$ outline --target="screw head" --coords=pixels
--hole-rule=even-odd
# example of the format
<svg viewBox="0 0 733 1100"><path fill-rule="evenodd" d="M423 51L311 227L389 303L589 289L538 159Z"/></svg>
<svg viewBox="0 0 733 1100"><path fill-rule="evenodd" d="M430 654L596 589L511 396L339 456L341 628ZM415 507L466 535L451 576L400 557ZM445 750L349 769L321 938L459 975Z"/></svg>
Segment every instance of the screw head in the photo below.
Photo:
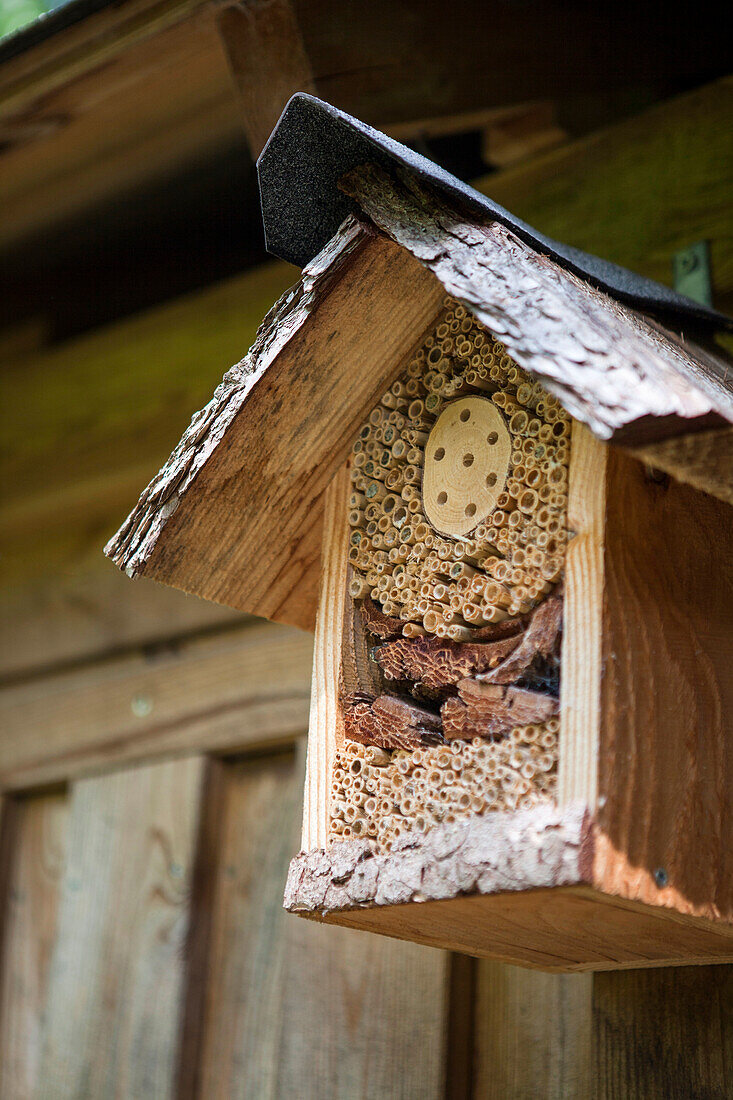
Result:
<svg viewBox="0 0 733 1100"><path fill-rule="evenodd" d="M654 872L654 877L656 884L660 889L665 887L668 883L668 876L667 871L663 868L657 868Z"/></svg>
<svg viewBox="0 0 733 1100"><path fill-rule="evenodd" d="M135 695L131 701L131 710L134 716L140 718L147 717L151 712L153 708L152 700L148 696L140 695Z"/></svg>

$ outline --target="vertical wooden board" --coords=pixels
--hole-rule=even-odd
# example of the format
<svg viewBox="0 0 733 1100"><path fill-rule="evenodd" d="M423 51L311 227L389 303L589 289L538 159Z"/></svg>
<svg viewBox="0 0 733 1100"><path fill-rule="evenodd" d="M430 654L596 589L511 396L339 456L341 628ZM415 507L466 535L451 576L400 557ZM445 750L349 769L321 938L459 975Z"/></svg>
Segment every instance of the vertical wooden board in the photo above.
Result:
<svg viewBox="0 0 733 1100"><path fill-rule="evenodd" d="M548 974L481 959L479 963L476 1030L475 1096L481 1100L584 1100L592 1095L590 1071L592 974Z"/></svg>
<svg viewBox="0 0 733 1100"><path fill-rule="evenodd" d="M52 960L38 1096L50 1100L82 1097L131 1098L172 1096L176 1070L191 886L205 761L199 756L79 781L72 788L68 834L68 851L56 945Z"/></svg>
<svg viewBox="0 0 733 1100"><path fill-rule="evenodd" d="M0 1100L24 1100L35 1095L39 1082L39 1062L51 959L57 931L57 920L66 853L68 802L64 793L58 792L25 799L8 800L8 812L5 817L8 833L5 839L9 853L6 888L2 891L4 909L1 920L3 927L0 967Z"/></svg>
<svg viewBox="0 0 733 1100"><path fill-rule="evenodd" d="M210 948L198 1093L204 1098L266 1097L274 1095L281 1030L281 1000L284 977L284 954L288 919L282 908L282 895L287 865L293 851L295 824L300 807L299 775L292 754L226 765L222 779L222 816L212 908Z"/></svg>
<svg viewBox="0 0 733 1100"><path fill-rule="evenodd" d="M339 698L349 531L348 504L350 485L348 466L343 466L326 490L321 558L321 571L314 647L301 847L306 851L327 846L330 815L330 788L334 757L341 732L342 721Z"/></svg>
<svg viewBox="0 0 733 1100"><path fill-rule="evenodd" d="M733 784L733 754L729 750L733 707L733 507L670 478L651 480L640 463L611 447L608 458L606 532L604 554L603 647L599 772L598 828L594 864L594 884L606 892L714 919L733 918L733 818L730 813Z"/></svg>
<svg viewBox="0 0 733 1100"><path fill-rule="evenodd" d="M282 911L282 895L288 860L297 847L301 771L292 757L273 757L229 766L225 771L224 820L217 884L213 904L211 950L199 1095L210 1100L244 1097L270 1098L373 1097L436 1098L443 1095L444 1042L447 1006L447 956L441 952L304 921Z"/></svg>
<svg viewBox="0 0 733 1100"><path fill-rule="evenodd" d="M593 980L593 1051L592 1074L594 1100L726 1100L733 1095L733 966L696 966L597 974Z"/></svg>
<svg viewBox="0 0 733 1100"><path fill-rule="evenodd" d="M362 1100L387 1096L394 1100L432 1100L443 1096L446 1021L448 1009L448 952L331 926L320 925L294 918L288 937L282 1040L277 1097L347 1097Z"/></svg>
<svg viewBox="0 0 733 1100"><path fill-rule="evenodd" d="M603 594L603 551L607 446L596 439L584 425L573 421L569 481L568 526L572 536L566 555L561 700L560 758L558 772L558 800L561 805L576 800L594 807L597 794L597 759L600 712L601 644Z"/></svg>

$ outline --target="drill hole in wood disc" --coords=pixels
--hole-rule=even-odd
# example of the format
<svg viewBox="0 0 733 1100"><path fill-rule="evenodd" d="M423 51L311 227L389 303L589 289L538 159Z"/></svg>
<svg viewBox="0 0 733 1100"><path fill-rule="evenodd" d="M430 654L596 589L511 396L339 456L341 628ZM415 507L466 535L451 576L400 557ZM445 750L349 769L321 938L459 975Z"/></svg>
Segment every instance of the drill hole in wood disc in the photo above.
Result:
<svg viewBox="0 0 733 1100"><path fill-rule="evenodd" d="M498 496L503 492L507 478L511 451L511 437L501 412L493 403L483 397L471 396L453 401L441 414L432 429L425 447L423 486L423 503L426 517L439 532L456 537L465 536L494 510Z"/></svg>

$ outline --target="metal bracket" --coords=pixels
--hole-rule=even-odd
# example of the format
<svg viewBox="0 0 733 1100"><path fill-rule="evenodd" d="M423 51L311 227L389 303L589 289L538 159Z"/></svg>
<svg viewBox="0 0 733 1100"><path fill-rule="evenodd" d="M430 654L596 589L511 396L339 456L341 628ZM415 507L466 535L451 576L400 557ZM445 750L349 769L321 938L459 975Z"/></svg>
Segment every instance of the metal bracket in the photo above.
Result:
<svg viewBox="0 0 733 1100"><path fill-rule="evenodd" d="M707 307L712 307L712 284L709 241L701 240L673 254L673 273L675 290L693 300Z"/></svg>

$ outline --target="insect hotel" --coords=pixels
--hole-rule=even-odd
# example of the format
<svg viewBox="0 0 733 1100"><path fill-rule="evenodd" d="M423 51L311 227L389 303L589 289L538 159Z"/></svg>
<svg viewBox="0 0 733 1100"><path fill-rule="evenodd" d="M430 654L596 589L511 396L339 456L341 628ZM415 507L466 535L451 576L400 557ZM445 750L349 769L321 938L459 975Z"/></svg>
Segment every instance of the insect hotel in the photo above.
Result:
<svg viewBox="0 0 733 1100"><path fill-rule="evenodd" d="M302 277L264 319L254 346L226 376L106 551L131 576L145 575L248 612L316 631L302 847L291 863L285 906L308 917L549 970L597 969L733 960L733 754L727 752L733 703L731 665L733 448L731 370L714 336L732 322L668 289L546 238L413 152L307 95L293 98L258 162L269 251L302 266Z"/></svg>

